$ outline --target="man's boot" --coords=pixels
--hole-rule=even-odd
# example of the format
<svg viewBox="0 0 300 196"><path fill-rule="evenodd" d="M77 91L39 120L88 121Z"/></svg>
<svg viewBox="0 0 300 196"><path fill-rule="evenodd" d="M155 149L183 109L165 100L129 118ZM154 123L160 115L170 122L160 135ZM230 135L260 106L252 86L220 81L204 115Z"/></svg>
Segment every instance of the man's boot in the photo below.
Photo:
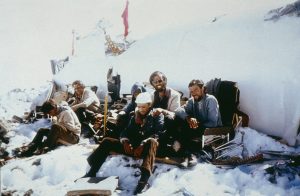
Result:
<svg viewBox="0 0 300 196"><path fill-rule="evenodd" d="M26 147L28 148L20 153L20 157L28 157L32 156L35 151L36 151L37 147L37 146L36 144L32 142L33 143L31 143Z"/></svg>
<svg viewBox="0 0 300 196"><path fill-rule="evenodd" d="M95 166L92 165L90 169L82 178L91 177L96 177L96 175L98 171L100 168L101 167Z"/></svg>
<svg viewBox="0 0 300 196"><path fill-rule="evenodd" d="M147 170L143 168L141 168L141 177L139 181L137 186L136 187L133 194L136 195L146 191L149 187L148 181L150 177L150 172Z"/></svg>
<svg viewBox="0 0 300 196"><path fill-rule="evenodd" d="M191 154L188 158L188 167L190 168L196 166L198 162L197 157L193 154Z"/></svg>

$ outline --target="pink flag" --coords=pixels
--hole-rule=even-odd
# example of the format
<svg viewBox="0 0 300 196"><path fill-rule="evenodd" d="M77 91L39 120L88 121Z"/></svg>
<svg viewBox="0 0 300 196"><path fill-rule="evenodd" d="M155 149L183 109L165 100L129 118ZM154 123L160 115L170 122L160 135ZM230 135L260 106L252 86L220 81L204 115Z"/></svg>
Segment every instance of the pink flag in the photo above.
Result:
<svg viewBox="0 0 300 196"><path fill-rule="evenodd" d="M125 28L124 32L124 36L125 38L128 34L128 27L129 29L128 20L128 4L129 4L128 0L126 2L126 6L122 14L123 22Z"/></svg>

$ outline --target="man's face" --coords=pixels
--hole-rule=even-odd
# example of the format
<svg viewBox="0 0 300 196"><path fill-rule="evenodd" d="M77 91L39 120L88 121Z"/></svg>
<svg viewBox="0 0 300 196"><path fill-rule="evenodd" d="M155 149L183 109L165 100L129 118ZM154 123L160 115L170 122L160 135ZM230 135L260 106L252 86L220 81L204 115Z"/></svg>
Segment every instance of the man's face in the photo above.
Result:
<svg viewBox="0 0 300 196"><path fill-rule="evenodd" d="M150 111L150 107L151 108L149 103L144 103L146 104L137 104L138 110L141 115L145 115Z"/></svg>
<svg viewBox="0 0 300 196"><path fill-rule="evenodd" d="M134 96L135 99L141 92L141 91L142 90L138 89L134 92L133 96Z"/></svg>
<svg viewBox="0 0 300 196"><path fill-rule="evenodd" d="M74 84L74 89L75 93L77 96L81 96L83 93L84 89L81 85L77 84L75 86Z"/></svg>
<svg viewBox="0 0 300 196"><path fill-rule="evenodd" d="M164 81L162 76L158 75L154 77L152 81L152 85L154 86L155 90L160 92L166 89L166 82Z"/></svg>
<svg viewBox="0 0 300 196"><path fill-rule="evenodd" d="M203 94L203 88L201 88L197 85L192 85L194 86L189 87L189 90L192 97L197 101L199 101L201 98Z"/></svg>

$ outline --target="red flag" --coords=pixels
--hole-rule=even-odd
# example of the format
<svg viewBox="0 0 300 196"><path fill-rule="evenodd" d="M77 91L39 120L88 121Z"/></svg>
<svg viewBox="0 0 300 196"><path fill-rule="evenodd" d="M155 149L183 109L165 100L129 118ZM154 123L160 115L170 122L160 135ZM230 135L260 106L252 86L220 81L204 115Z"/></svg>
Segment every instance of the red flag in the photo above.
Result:
<svg viewBox="0 0 300 196"><path fill-rule="evenodd" d="M128 34L128 27L129 29L128 20L128 4L129 4L128 0L126 2L126 6L123 12L121 17L123 18L123 23L125 28L124 32L124 36L125 38Z"/></svg>

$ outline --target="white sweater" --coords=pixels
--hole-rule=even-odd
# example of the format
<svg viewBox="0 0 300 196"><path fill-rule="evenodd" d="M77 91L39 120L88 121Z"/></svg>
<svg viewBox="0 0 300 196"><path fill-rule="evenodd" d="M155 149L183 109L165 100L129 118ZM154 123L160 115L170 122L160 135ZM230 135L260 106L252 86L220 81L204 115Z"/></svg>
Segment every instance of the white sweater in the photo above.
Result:
<svg viewBox="0 0 300 196"><path fill-rule="evenodd" d="M99 110L100 102L98 98L94 92L92 90L85 88L83 93L79 101L71 105L72 109L75 111L79 108L86 108L91 111L96 112Z"/></svg>
<svg viewBox="0 0 300 196"><path fill-rule="evenodd" d="M80 136L81 130L81 125L76 114L75 113L70 107L66 106L58 106L59 113L57 116L57 120L58 124L59 124L63 126L68 130L73 132L77 135Z"/></svg>

